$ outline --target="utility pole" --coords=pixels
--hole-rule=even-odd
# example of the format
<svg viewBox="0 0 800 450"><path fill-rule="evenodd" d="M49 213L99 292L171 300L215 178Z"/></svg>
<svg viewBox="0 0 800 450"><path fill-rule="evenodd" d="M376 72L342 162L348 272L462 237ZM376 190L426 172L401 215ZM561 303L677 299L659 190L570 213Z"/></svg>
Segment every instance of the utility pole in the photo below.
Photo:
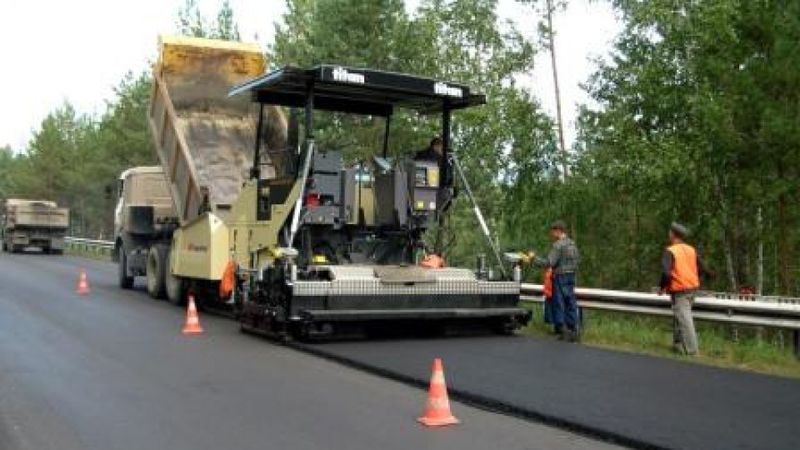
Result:
<svg viewBox="0 0 800 450"><path fill-rule="evenodd" d="M556 115L557 129L559 144L559 152L561 156L562 170L562 181L565 185L570 175L568 156L565 144L563 120L557 64L557 58L555 44L555 31L553 25L553 14L555 7L554 2L559 0L546 0L546 7L547 31L547 43L550 53L554 87L556 110ZM569 218L571 234L573 239L578 240L577 219L573 211Z"/></svg>
<svg viewBox="0 0 800 450"><path fill-rule="evenodd" d="M556 51L554 43L554 33L552 17L554 8L553 0L547 0L546 5L546 14L548 27L547 34L548 45L550 52L554 86L555 94L557 129L559 141L559 149L561 153L563 176L564 182L569 175L568 156L565 145L559 83L556 61Z"/></svg>

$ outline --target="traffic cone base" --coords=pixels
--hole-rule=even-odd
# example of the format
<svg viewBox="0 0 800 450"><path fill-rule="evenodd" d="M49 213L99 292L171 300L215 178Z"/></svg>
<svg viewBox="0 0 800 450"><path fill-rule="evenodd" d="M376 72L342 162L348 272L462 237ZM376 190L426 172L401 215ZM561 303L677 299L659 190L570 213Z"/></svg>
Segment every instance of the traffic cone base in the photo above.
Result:
<svg viewBox="0 0 800 450"><path fill-rule="evenodd" d="M188 297L187 312L186 320L184 325L182 329L182 334L187 335L200 334L204 332L203 328L201 326L199 321L199 317L194 300L194 297L191 293Z"/></svg>
<svg viewBox="0 0 800 450"><path fill-rule="evenodd" d="M421 423L427 426L432 427L452 425L461 423L458 419L451 415L450 417L439 419L433 419L425 417L421 417L416 419Z"/></svg>
<svg viewBox="0 0 800 450"><path fill-rule="evenodd" d="M434 361L431 379L430 382L428 398L424 415L416 419L421 423L430 427L451 425L461 423L458 419L451 414L450 407L441 359L437 358Z"/></svg>
<svg viewBox="0 0 800 450"><path fill-rule="evenodd" d="M87 275L85 270L81 270L79 275L79 279L78 284L76 292L80 295L88 295L90 292Z"/></svg>

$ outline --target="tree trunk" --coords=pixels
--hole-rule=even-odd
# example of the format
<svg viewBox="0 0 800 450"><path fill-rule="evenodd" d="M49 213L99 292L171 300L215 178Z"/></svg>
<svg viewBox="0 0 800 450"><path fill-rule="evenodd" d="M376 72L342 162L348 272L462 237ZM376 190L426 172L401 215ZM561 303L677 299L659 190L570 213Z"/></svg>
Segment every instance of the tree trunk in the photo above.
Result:
<svg viewBox="0 0 800 450"><path fill-rule="evenodd" d="M779 261L778 251L779 243L776 239L775 245L773 248L772 261L773 259L773 293L778 294L780 291Z"/></svg>
<svg viewBox="0 0 800 450"><path fill-rule="evenodd" d="M791 241L788 228L787 205L788 201L786 192L781 192L778 196L778 209L777 213L778 227L777 243L778 251L778 268L780 292L785 295L791 295L792 287L791 272L790 268L792 251L791 250ZM783 164L779 161L777 167L777 174L779 182L784 181L784 171Z"/></svg>
<svg viewBox="0 0 800 450"><path fill-rule="evenodd" d="M733 259L733 252L730 225L728 218L728 208L722 190L721 183L718 177L715 180L715 190L720 210L720 215L723 231L723 245L729 284L729 288L732 292L736 292L737 288L737 282L735 269Z"/></svg>
<svg viewBox="0 0 800 450"><path fill-rule="evenodd" d="M559 147L562 157L562 162L563 178L565 181L569 174L568 157L565 144L559 83L557 67L557 63L556 51L554 43L554 33L552 18L554 7L552 0L547 0L546 9L548 28L548 45L550 52L553 77L555 96L557 126L559 142Z"/></svg>
<svg viewBox="0 0 800 450"><path fill-rule="evenodd" d="M639 236L641 236L640 212L639 210L638 199L634 195L633 202L634 224L634 232L632 237L634 262L636 274L635 281L636 279L635 285L637 288L641 288L641 284L643 277L643 268L641 251L639 245Z"/></svg>
<svg viewBox="0 0 800 450"><path fill-rule="evenodd" d="M757 267L755 292L758 296L763 295L764 273L764 236L763 229L764 231L763 221L762 208L760 205L757 210L757 231L758 235L757 250Z"/></svg>
<svg viewBox="0 0 800 450"><path fill-rule="evenodd" d="M787 202L785 193L781 193L778 198L778 260L779 268L778 268L780 292L785 295L791 295L791 290L792 286L790 269L791 255L788 232L786 204Z"/></svg>

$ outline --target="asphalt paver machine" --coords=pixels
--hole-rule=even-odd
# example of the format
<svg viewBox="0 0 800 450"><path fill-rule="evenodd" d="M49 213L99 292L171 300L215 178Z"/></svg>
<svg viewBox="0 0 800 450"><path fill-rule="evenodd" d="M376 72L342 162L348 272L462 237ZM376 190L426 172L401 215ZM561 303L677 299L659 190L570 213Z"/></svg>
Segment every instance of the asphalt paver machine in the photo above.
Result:
<svg viewBox="0 0 800 450"><path fill-rule="evenodd" d="M302 141L293 145L291 137L284 153L263 149L259 138L255 144L255 161L268 161L270 177L264 177L264 168L255 164L252 170L252 190L246 204L250 212L244 229L233 232L240 236L233 252L245 247L249 256L237 270L236 306L241 323L248 329L284 332L306 336L329 335L349 329L349 325L399 323L410 328L430 323L449 324L481 323L499 332L509 332L528 322L529 312L519 306L519 281L489 279L486 272L454 267L425 268L416 263L426 230L446 213L452 194L455 168L450 150L451 112L484 104L484 96L472 93L466 86L411 75L322 64L308 69L285 67L235 87L229 95L248 95L261 108L279 106L303 111L303 128ZM314 116L317 110L384 118L386 124L383 144L367 163L346 167L341 151L317 147ZM398 108L441 116L443 157L438 161L386 157L392 115Z"/></svg>

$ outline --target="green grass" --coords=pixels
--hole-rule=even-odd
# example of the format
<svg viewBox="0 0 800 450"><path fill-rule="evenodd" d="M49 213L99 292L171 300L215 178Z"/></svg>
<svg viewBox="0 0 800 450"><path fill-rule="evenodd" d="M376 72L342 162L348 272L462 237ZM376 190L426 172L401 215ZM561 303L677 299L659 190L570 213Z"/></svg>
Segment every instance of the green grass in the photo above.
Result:
<svg viewBox="0 0 800 450"><path fill-rule="evenodd" d="M718 324L703 322L696 322L701 354L695 358L675 354L672 350L672 318L666 318L593 310L584 310L584 328L581 341L585 345L670 358L689 362L795 378L800 378L800 361L795 357L792 345L792 335L790 331ZM542 305L530 305L534 313L534 319L521 333L529 335L552 337L552 327L542 322Z"/></svg>

